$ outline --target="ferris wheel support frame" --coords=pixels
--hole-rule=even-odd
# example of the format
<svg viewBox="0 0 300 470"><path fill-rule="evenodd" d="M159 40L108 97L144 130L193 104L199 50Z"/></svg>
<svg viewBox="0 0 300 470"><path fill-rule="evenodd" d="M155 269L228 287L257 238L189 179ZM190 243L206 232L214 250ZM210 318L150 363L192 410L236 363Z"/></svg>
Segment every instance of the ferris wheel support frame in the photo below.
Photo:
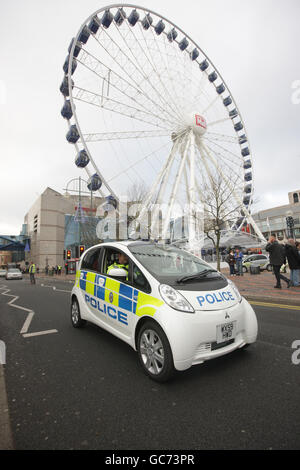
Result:
<svg viewBox="0 0 300 470"><path fill-rule="evenodd" d="M231 188L233 194L238 205L242 207L242 209L246 215L246 219L249 224L251 224L251 225L254 230L256 235L262 242L266 242L266 240L253 218L249 212L246 208L239 200L234 189L231 184L231 183L223 172L221 171L217 161L216 161L214 156L212 155L210 151L202 141L201 145L210 159L213 164L219 173L224 179L229 187L230 188Z"/></svg>

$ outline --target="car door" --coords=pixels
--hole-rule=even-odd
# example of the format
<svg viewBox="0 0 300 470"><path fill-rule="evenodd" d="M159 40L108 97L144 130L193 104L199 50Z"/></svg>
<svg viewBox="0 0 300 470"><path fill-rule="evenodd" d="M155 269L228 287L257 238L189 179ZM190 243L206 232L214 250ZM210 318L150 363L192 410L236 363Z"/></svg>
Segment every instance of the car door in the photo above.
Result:
<svg viewBox="0 0 300 470"><path fill-rule="evenodd" d="M132 315L133 307L132 303L133 295L133 290L128 280L122 282L107 273L108 267L114 262L118 262L118 255L122 254L128 257L128 255L112 246L105 246L103 250L101 261L100 273L97 279L97 283L101 282L101 286L97 287L97 297L101 299L105 313L107 324L116 331L127 337L130 336L132 325Z"/></svg>
<svg viewBox="0 0 300 470"><path fill-rule="evenodd" d="M131 337L135 329L135 325L139 318L137 314L137 308L138 302L142 302L144 297L152 291L149 283L144 275L131 258L127 254L129 268L128 271L128 278L123 281L118 280L106 274L108 266L108 253L111 249L107 247L103 255L102 266L102 274L106 279L104 288L105 292L104 296L107 314L107 320L109 324L121 334ZM125 255L125 253L118 249L117 252Z"/></svg>
<svg viewBox="0 0 300 470"><path fill-rule="evenodd" d="M101 303L99 304L97 295L98 291L97 287L101 285L101 281L99 277L99 271L101 259L102 249L101 247L96 247L86 252L81 263L80 272L76 272L76 284L80 291L84 301L88 309L90 314L105 321L105 317L99 315L101 307Z"/></svg>

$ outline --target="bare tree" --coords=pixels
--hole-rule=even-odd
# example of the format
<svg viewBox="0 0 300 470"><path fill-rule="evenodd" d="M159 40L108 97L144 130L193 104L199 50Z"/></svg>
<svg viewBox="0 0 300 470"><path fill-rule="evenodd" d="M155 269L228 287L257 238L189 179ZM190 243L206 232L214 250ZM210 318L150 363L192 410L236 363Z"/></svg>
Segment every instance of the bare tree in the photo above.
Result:
<svg viewBox="0 0 300 470"><path fill-rule="evenodd" d="M241 215L241 211L243 207L242 196L240 199L236 196L235 191L239 177L232 178L229 186L218 172L210 177L210 181L203 187L203 194L205 194L204 211L204 232L209 239L211 240L216 251L217 261L217 269L220 270L220 249L221 231L230 227Z"/></svg>

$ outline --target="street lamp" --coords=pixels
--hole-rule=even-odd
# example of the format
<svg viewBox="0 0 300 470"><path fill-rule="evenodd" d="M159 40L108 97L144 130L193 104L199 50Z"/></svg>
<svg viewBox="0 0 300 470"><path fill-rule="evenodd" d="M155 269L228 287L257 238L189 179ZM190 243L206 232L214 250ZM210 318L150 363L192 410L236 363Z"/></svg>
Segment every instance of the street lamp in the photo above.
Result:
<svg viewBox="0 0 300 470"><path fill-rule="evenodd" d="M294 232L295 222L293 217L293 213L290 211L289 210L286 214L287 235L287 238L290 239L295 239Z"/></svg>

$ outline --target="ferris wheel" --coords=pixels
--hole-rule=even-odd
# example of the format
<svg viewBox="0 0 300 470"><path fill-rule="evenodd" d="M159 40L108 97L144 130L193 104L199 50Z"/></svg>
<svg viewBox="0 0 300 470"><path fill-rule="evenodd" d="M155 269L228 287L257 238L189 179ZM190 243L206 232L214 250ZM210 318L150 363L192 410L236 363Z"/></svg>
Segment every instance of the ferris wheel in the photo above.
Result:
<svg viewBox="0 0 300 470"><path fill-rule="evenodd" d="M166 208L160 228L162 238L166 237L170 222L176 218L178 207L185 207L192 221L189 227L190 235L197 230L193 216L197 203L205 204L207 188L212 185L215 177L221 178L228 191L226 202L228 209L238 207L238 212L228 228L240 230L246 222L251 224L259 238L265 239L250 215L253 198L253 165L249 142L244 123L236 103L228 87L213 63L196 43L176 25L162 16L146 8L128 4L113 4L100 9L87 18L70 44L63 68L65 74L60 90L64 97L64 104L61 113L68 123L67 140L76 147L75 165L87 171L89 177L88 190L97 191L117 208L121 196L137 181L146 188L139 219L151 211L154 219L150 223L150 233L154 238L158 238L157 212L162 204Z"/></svg>

